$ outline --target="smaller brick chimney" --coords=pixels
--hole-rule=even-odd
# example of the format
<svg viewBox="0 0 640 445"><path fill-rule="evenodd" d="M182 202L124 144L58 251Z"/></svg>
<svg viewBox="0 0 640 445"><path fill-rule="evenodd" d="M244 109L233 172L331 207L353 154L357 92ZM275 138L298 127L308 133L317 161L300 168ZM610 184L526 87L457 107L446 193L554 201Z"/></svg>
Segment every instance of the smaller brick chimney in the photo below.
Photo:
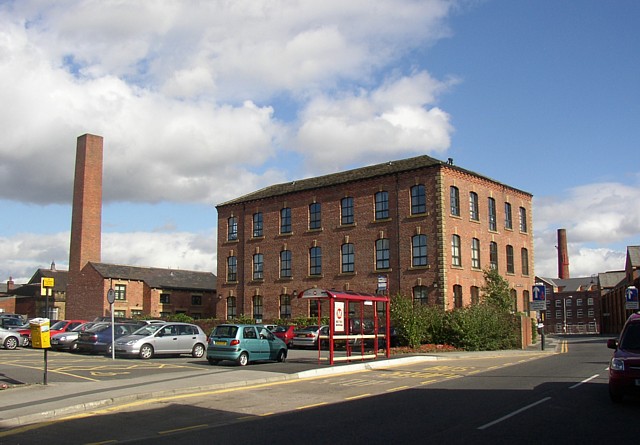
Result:
<svg viewBox="0 0 640 445"><path fill-rule="evenodd" d="M558 279L570 279L569 266L568 249L567 244L566 229L557 229L558 244L557 248L558 252Z"/></svg>
<svg viewBox="0 0 640 445"><path fill-rule="evenodd" d="M11 290L15 289L15 284L11 276L10 276L8 281L7 282L7 291L11 291Z"/></svg>

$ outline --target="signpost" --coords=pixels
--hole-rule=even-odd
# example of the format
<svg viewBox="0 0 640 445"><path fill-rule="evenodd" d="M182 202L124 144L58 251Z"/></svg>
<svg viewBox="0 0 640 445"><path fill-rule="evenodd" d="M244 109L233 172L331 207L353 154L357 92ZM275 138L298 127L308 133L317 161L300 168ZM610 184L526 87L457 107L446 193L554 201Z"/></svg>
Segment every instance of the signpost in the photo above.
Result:
<svg viewBox="0 0 640 445"><path fill-rule="evenodd" d="M638 289L634 286L628 286L625 292L625 308L632 310L638 310L639 308Z"/></svg>
<svg viewBox="0 0 640 445"><path fill-rule="evenodd" d="M41 277L41 291L40 289L41 296L45 296L45 314L46 324L41 324L36 328L40 336L39 346L43 348L44 352L44 370L43 381L44 385L48 385L48 349L50 345L49 341L45 338L42 337L46 335L50 339L49 322L49 298L52 294L52 292L55 282L54 278L50 277ZM32 341L32 347L36 347L36 343ZM46 325L46 334L42 331ZM35 329L31 326L32 332Z"/></svg>
<svg viewBox="0 0 640 445"><path fill-rule="evenodd" d="M540 329L541 341L541 349L544 350L545 348L544 323L544 312L546 309L546 288L544 284L538 283L533 286L532 291L533 301L530 302L530 310L536 311L540 313L538 328Z"/></svg>
<svg viewBox="0 0 640 445"><path fill-rule="evenodd" d="M114 310L113 306L115 301L115 292L113 288L109 288L107 295L107 300L110 304L111 322L111 344L112 360L115 360L115 335L114 314Z"/></svg>

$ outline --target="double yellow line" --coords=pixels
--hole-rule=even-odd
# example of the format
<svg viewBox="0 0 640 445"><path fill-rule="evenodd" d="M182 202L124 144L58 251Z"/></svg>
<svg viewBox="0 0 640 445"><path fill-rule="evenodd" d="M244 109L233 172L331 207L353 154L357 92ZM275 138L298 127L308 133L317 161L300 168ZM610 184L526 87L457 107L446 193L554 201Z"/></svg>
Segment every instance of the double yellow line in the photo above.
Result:
<svg viewBox="0 0 640 445"><path fill-rule="evenodd" d="M568 343L566 340L562 340L560 346L560 353L567 353L568 351Z"/></svg>

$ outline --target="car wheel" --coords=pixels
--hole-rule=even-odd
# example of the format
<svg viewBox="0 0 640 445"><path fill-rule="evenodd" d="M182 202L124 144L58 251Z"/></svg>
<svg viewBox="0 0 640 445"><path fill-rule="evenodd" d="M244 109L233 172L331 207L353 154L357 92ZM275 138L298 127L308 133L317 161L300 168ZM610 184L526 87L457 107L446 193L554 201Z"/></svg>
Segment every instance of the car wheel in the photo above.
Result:
<svg viewBox="0 0 640 445"><path fill-rule="evenodd" d="M610 387L609 389L609 395L612 402L617 403L621 403L623 400L624 396L621 392L613 391Z"/></svg>
<svg viewBox="0 0 640 445"><path fill-rule="evenodd" d="M110 346L107 346L106 351L106 355L112 355L112 345L108 345Z"/></svg>
<svg viewBox="0 0 640 445"><path fill-rule="evenodd" d="M192 357L195 358L200 358L204 356L205 350L204 346L202 344L198 343L193 348L192 353Z"/></svg>
<svg viewBox="0 0 640 445"><path fill-rule="evenodd" d="M239 357L238 356L237 362L239 366L245 366L248 364L249 360L248 354L246 352L242 352Z"/></svg>
<svg viewBox="0 0 640 445"><path fill-rule="evenodd" d="M219 360L213 359L211 358L207 358L209 364L212 365L217 365L219 362Z"/></svg>
<svg viewBox="0 0 640 445"><path fill-rule="evenodd" d="M72 352L77 352L78 350L78 346L76 342L72 342L69 347L69 351Z"/></svg>
<svg viewBox="0 0 640 445"><path fill-rule="evenodd" d="M139 355L141 359L149 359L153 357L154 351L152 346L148 344L145 344L141 346L140 350Z"/></svg>
<svg viewBox="0 0 640 445"><path fill-rule="evenodd" d="M277 362L285 362L286 358L286 351L283 349L282 349L278 351L277 358L276 357Z"/></svg>
<svg viewBox="0 0 640 445"><path fill-rule="evenodd" d="M16 349L18 345L18 339L17 341L16 337L10 336L8 337L7 337L4 343L4 347L7 349L11 350Z"/></svg>

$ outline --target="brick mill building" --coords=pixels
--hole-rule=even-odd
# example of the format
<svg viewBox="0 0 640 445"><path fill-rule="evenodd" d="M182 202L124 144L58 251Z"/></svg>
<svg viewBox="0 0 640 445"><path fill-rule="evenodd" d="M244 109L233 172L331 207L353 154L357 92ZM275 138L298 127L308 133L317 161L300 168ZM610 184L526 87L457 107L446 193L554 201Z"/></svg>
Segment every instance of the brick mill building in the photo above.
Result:
<svg viewBox="0 0 640 445"><path fill-rule="evenodd" d="M391 295L402 294L422 303L441 306L447 309L466 306L479 300L484 280L483 269L494 268L509 282L514 310L527 312L531 288L534 282L533 257L532 195L512 187L454 165L452 160L442 162L425 155L323 176L274 185L218 205L218 293L217 316L229 318L244 315L262 321L315 315L314 303L296 298L297 293L312 287L373 293L386 290Z"/></svg>
<svg viewBox="0 0 640 445"><path fill-rule="evenodd" d="M111 307L107 299L107 294L111 288L115 293L114 315L120 317L150 316L159 317L180 313L184 313L195 318L209 318L215 316L216 292L216 278L213 273L107 264L101 262L102 169L103 159L103 137L86 134L79 137L77 143L68 278L66 293L66 318L87 319L109 315Z"/></svg>

